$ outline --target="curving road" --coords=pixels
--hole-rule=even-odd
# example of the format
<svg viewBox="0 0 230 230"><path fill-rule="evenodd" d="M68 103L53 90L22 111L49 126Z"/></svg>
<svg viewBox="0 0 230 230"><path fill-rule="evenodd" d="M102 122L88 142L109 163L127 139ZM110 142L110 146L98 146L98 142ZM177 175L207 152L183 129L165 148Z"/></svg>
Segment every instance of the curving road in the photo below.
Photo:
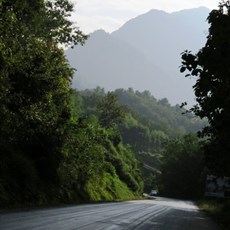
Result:
<svg viewBox="0 0 230 230"><path fill-rule="evenodd" d="M35 210L15 212L0 212L0 230L73 230L77 229L86 230L109 230L118 229L131 230L133 229L148 230L219 230L219 228L209 219L202 213L198 211L198 208L191 202L157 197L155 200L147 200L123 202L100 204L71 206L58 208L52 208L39 210Z"/></svg>

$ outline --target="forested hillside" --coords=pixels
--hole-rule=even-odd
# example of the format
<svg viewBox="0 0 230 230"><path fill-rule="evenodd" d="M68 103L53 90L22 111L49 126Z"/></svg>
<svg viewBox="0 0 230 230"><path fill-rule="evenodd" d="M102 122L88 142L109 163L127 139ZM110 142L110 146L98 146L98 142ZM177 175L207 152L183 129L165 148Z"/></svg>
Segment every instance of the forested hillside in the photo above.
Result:
<svg viewBox="0 0 230 230"><path fill-rule="evenodd" d="M118 89L113 92L106 93L103 89L99 87L93 90L86 90L78 92L77 94L81 99L81 116L86 117L94 115L99 116L98 106L103 99L109 97L111 101L107 106L108 120L112 121L117 111L115 106L117 100L117 102L124 114L118 125L117 133L121 134L122 140L124 144L129 146L139 161L141 166L142 176L144 180L144 188L147 193L150 189L157 184L157 175L161 173L162 159L163 156L162 151L170 141L173 141L183 139L185 135L192 133L194 134L203 128L206 124L206 122L201 120L190 113L186 113L186 109L181 109L179 105L171 106L168 102L166 98L158 100L148 91L141 92L135 91L131 88L127 90L122 89Z"/></svg>

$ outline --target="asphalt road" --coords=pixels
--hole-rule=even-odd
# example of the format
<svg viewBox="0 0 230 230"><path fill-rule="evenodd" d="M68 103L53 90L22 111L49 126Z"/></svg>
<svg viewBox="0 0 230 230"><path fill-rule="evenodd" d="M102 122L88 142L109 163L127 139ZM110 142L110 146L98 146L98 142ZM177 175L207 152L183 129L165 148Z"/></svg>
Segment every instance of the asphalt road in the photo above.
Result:
<svg viewBox="0 0 230 230"><path fill-rule="evenodd" d="M202 213L198 211L198 209L192 202L161 198L159 197L154 200L148 200L112 203L87 205L81 205L46 209L25 211L5 212L0 212L0 230L73 230L77 229L88 230L102 230L125 229L129 230L133 229L148 230L218 230L218 227Z"/></svg>

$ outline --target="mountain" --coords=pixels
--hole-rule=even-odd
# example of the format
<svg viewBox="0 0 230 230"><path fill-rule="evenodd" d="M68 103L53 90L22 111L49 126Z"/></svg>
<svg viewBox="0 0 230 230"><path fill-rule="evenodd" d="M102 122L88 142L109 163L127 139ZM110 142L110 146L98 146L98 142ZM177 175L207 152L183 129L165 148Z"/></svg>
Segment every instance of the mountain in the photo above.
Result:
<svg viewBox="0 0 230 230"><path fill-rule="evenodd" d="M207 8L201 7L172 13L156 10L152 10L131 20L126 23L119 29L110 34L100 30L91 34L89 39L83 47L79 46L66 51L66 55L71 65L77 69L73 81L73 87L78 88L93 88L97 86L103 87L107 90L113 90L119 88L127 88L131 87L135 90L149 90L157 99L167 98L171 104L180 104L186 100L190 105L194 104L194 97L192 87L194 84L194 79L187 79L179 72L180 60L180 53L187 49L196 52L205 44L208 25L206 21L209 11Z"/></svg>
<svg viewBox="0 0 230 230"><path fill-rule="evenodd" d="M145 84L149 82L154 82L155 88L154 95L158 96L162 95L162 90L158 80L158 76L161 76L167 84L167 74L161 69L146 58L144 54L137 49L136 49L127 42L120 40L101 30L93 33L87 42L84 47L76 47L76 50L69 50L66 52L72 66L78 70L76 73L76 77L73 82L73 86L79 88L79 82L85 88L93 88L97 86L103 87L108 90L113 90L117 88L127 88L131 87L142 91L148 89L153 89Z"/></svg>

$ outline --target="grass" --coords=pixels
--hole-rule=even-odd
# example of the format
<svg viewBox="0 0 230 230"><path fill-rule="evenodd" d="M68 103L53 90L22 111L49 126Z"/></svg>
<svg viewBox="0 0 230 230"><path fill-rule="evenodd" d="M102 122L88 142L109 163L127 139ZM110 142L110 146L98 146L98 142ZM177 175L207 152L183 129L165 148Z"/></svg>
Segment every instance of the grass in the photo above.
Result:
<svg viewBox="0 0 230 230"><path fill-rule="evenodd" d="M206 199L199 200L197 203L199 208L212 218L223 230L229 230L230 228L230 199L210 198L206 198Z"/></svg>

